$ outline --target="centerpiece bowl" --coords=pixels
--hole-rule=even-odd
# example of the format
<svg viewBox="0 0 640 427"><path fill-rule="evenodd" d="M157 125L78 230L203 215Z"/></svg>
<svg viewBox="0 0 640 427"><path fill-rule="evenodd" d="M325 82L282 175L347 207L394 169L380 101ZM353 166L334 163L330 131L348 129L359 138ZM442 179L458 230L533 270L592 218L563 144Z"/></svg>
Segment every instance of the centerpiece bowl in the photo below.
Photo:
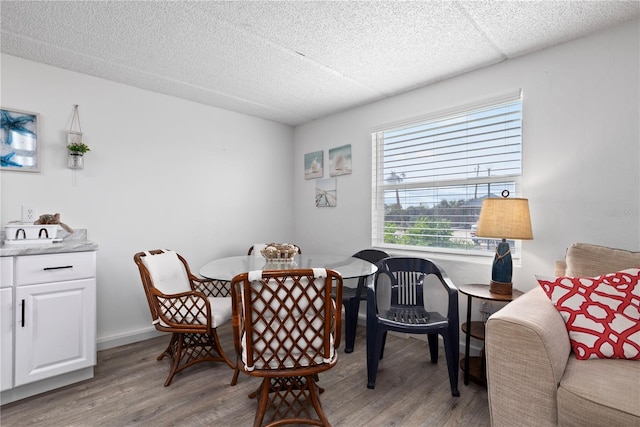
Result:
<svg viewBox="0 0 640 427"><path fill-rule="evenodd" d="M267 261L271 263L278 262L292 262L294 258L298 253L298 248L294 245L286 243L269 243L265 248L261 250L261 254Z"/></svg>

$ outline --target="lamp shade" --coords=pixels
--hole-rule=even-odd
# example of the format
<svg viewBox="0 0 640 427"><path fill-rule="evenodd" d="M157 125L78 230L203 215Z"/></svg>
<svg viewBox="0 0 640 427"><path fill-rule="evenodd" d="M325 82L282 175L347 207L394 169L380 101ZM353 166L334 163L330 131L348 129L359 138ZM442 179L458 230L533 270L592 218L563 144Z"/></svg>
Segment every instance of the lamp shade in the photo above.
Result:
<svg viewBox="0 0 640 427"><path fill-rule="evenodd" d="M533 240L529 209L528 199L520 198L486 198L483 201L476 234L479 237L506 239Z"/></svg>

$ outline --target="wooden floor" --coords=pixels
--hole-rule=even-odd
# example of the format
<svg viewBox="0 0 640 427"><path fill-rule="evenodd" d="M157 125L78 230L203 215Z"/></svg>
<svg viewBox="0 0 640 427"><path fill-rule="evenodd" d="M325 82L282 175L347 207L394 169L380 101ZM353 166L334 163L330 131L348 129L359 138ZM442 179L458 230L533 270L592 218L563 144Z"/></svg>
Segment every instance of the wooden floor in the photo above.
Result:
<svg viewBox="0 0 640 427"><path fill-rule="evenodd" d="M223 364L204 363L177 374L170 387L162 387L170 368L167 360L155 361L166 345L169 338L165 336L99 352L94 379L12 403L0 407L0 423L2 427L17 426L204 426L252 426L257 401L246 396L259 385L259 380L241 374L237 386L231 387L232 370ZM451 396L443 350L437 364L430 364L426 342L389 336L379 370L375 390L366 388L366 364L364 327L359 325L355 351L346 355L341 347L337 366L320 375L319 385L327 389L321 396L321 401L332 426L490 426L486 390L474 383L464 386L461 375L459 383L460 397ZM229 355L233 355L231 328L228 324L218 330L223 346Z"/></svg>

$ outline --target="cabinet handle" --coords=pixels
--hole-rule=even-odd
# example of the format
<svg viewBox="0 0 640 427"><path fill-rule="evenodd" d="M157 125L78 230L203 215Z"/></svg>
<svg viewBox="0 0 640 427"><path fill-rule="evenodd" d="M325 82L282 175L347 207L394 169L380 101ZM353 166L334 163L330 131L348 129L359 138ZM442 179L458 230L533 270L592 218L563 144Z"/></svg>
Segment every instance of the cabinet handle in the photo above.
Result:
<svg viewBox="0 0 640 427"><path fill-rule="evenodd" d="M68 269L73 268L73 265L67 265L67 266L50 267L46 267L42 270L46 271L49 270Z"/></svg>
<svg viewBox="0 0 640 427"><path fill-rule="evenodd" d="M23 327L24 329L25 323L25 299L22 299L21 316L21 327Z"/></svg>

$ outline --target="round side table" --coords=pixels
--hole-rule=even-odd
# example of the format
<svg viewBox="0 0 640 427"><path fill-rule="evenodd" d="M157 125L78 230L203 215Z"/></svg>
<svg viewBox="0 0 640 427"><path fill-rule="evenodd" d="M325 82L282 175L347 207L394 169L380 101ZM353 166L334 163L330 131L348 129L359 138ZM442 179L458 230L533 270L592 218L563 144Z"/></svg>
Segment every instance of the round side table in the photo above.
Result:
<svg viewBox="0 0 640 427"><path fill-rule="evenodd" d="M490 291L489 285L481 284L468 284L457 287L461 293L467 295L467 314L466 323L462 324L461 328L465 336L465 353L464 357L460 362L460 366L464 373L464 384L468 385L470 379L481 385L486 386L484 347L481 351L480 357L470 357L470 341L471 337L484 341L485 337L485 324L481 321L471 321L472 299L476 298L490 301L509 302L523 294L523 292L513 288L512 294L508 295L494 293Z"/></svg>

